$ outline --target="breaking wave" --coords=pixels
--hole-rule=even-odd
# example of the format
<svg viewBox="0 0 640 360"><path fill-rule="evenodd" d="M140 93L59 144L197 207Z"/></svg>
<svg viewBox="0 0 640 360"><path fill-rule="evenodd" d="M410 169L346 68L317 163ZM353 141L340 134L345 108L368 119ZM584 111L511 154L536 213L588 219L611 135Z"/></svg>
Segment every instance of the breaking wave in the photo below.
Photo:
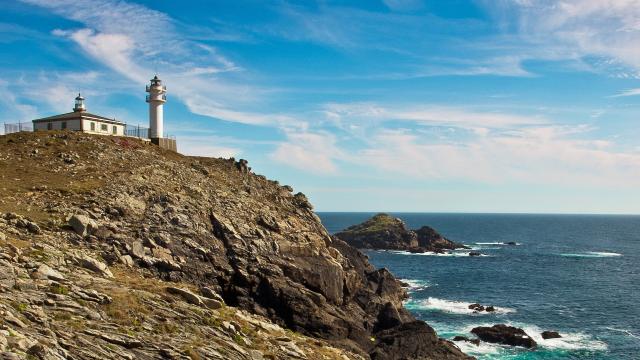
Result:
<svg viewBox="0 0 640 360"><path fill-rule="evenodd" d="M588 251L590 252L576 253L563 253L558 255L565 257L582 258L598 258L617 257L622 256L622 254L613 252L598 252Z"/></svg>
<svg viewBox="0 0 640 360"><path fill-rule="evenodd" d="M538 345L538 349L572 351L584 350L595 351L604 351L608 349L607 343L597 340L587 334L581 333L570 333L560 332L561 338L551 339L543 339L541 335L543 331L539 326L514 323L508 323L508 325L522 328ZM486 345L484 349L475 349L475 345L469 343L461 344L464 342L454 342L462 349L461 345L470 350L469 353L483 354L490 354L489 349L491 346L497 352L500 348L514 349L511 347L494 344L493 345L482 342L480 343ZM492 326L492 324L485 323L481 324L470 325L464 328L460 335L464 335L470 338L475 338L471 333L472 329L479 326Z"/></svg>
<svg viewBox="0 0 640 360"><path fill-rule="evenodd" d="M465 315L480 315L503 314L516 312L516 310L514 309L502 307L496 307L494 312L476 312L468 307L474 303L468 302L454 301L430 297L426 299L416 300L412 299L405 303L405 307L411 310L420 310L437 311L447 313Z"/></svg>
<svg viewBox="0 0 640 360"><path fill-rule="evenodd" d="M411 292L423 290L431 286L432 285L428 282L423 280L409 279L400 279L400 280L408 285L408 291Z"/></svg>
<svg viewBox="0 0 640 360"><path fill-rule="evenodd" d="M401 255L425 256L429 256L452 257L472 257L468 254L471 252L468 250L456 251L452 251L444 253L427 252L421 253L413 253L408 251L394 250L387 250L388 252ZM491 256L486 254L482 254L474 257L489 257Z"/></svg>

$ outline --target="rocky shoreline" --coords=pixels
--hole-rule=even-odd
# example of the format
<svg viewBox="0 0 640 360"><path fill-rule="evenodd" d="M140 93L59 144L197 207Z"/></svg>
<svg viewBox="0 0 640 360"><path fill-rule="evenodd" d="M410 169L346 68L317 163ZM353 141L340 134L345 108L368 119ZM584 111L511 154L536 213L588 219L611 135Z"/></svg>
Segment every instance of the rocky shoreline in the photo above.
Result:
<svg viewBox="0 0 640 360"><path fill-rule="evenodd" d="M388 270L374 268L362 253L325 231L305 195L251 172L246 161L188 157L154 147L140 140L65 132L15 133L0 137L0 267L0 352L5 359L36 357L41 359L88 358L183 359L302 359L315 357L329 359L470 359L452 343L439 338L431 327L413 317L401 304L408 294ZM433 236L429 229L414 232L421 249L446 249L449 243Z"/></svg>

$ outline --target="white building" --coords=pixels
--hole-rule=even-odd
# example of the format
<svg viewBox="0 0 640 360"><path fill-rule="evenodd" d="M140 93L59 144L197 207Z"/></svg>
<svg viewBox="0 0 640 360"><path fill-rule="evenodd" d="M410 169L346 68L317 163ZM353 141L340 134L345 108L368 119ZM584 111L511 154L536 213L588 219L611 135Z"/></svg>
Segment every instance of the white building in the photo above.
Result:
<svg viewBox="0 0 640 360"><path fill-rule="evenodd" d="M177 152L177 146L175 138L164 134L163 123L163 106L167 99L166 95L167 89L156 74L150 81L150 85L146 85L146 92L150 93L146 97L146 101L149 105L149 129L138 126L128 126L123 122L86 112L85 100L80 94L76 97L73 112L32 120L33 131L60 130L80 131L93 134L117 136L131 136L147 140L162 148ZM19 123L15 124L5 124L5 133L24 131L30 131L30 123Z"/></svg>
<svg viewBox="0 0 640 360"><path fill-rule="evenodd" d="M34 131L53 130L65 130L80 131L88 133L106 135L125 136L125 123L117 120L108 118L93 114L87 112L84 102L84 98L79 93L75 100L75 104L73 112L32 120Z"/></svg>

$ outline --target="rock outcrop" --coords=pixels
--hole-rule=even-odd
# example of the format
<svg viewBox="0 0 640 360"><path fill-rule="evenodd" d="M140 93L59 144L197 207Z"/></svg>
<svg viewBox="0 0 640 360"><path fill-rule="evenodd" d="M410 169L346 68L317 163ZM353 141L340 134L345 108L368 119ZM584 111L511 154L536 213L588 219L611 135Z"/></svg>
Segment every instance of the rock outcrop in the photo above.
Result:
<svg viewBox="0 0 640 360"><path fill-rule="evenodd" d="M562 338L562 336L556 331L544 331L541 333L541 337L545 340L549 339Z"/></svg>
<svg viewBox="0 0 640 360"><path fill-rule="evenodd" d="M479 327L473 328L471 332L477 336L481 340L486 342L523 347L531 349L536 347L537 343L522 329L502 324L498 324L491 327Z"/></svg>
<svg viewBox="0 0 640 360"><path fill-rule="evenodd" d="M265 358L390 359L468 359L452 343L439 338L430 326L416 319L401 305L407 294L387 269L374 269L363 254L339 239L332 239L321 224L305 194L292 194L292 188L253 174L245 161L186 157L131 138L105 137L69 132L15 133L0 138L0 234L6 235L0 244L0 323L0 347L1 351L50 359L99 357L148 359L160 358L255 359ZM4 336L7 325L17 337Z"/></svg>
<svg viewBox="0 0 640 360"><path fill-rule="evenodd" d="M347 242L350 245L360 249L402 250L420 253L421 252L437 252L439 253L460 248L467 248L463 245L447 239L440 234L434 229L428 226L424 226L416 230L409 230L406 225L401 219L393 217L387 214L380 213L360 224L352 226L342 231L335 234L335 237Z"/></svg>

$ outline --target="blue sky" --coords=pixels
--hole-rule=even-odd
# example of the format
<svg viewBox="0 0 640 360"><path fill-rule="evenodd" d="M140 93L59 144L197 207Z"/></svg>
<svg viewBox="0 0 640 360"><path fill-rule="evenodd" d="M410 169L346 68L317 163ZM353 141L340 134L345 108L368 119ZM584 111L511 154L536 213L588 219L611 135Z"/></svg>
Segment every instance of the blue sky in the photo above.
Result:
<svg viewBox="0 0 640 360"><path fill-rule="evenodd" d="M640 213L640 123L640 0L492 0L244 1L23 0L4 2L0 18L0 122L18 122L72 110L74 94L82 90L89 111L132 123L148 124L144 87L156 70L167 84L169 100L165 106L165 130L177 136L183 154L247 158L255 171L305 192L320 211L527 212L574 213Z"/></svg>

